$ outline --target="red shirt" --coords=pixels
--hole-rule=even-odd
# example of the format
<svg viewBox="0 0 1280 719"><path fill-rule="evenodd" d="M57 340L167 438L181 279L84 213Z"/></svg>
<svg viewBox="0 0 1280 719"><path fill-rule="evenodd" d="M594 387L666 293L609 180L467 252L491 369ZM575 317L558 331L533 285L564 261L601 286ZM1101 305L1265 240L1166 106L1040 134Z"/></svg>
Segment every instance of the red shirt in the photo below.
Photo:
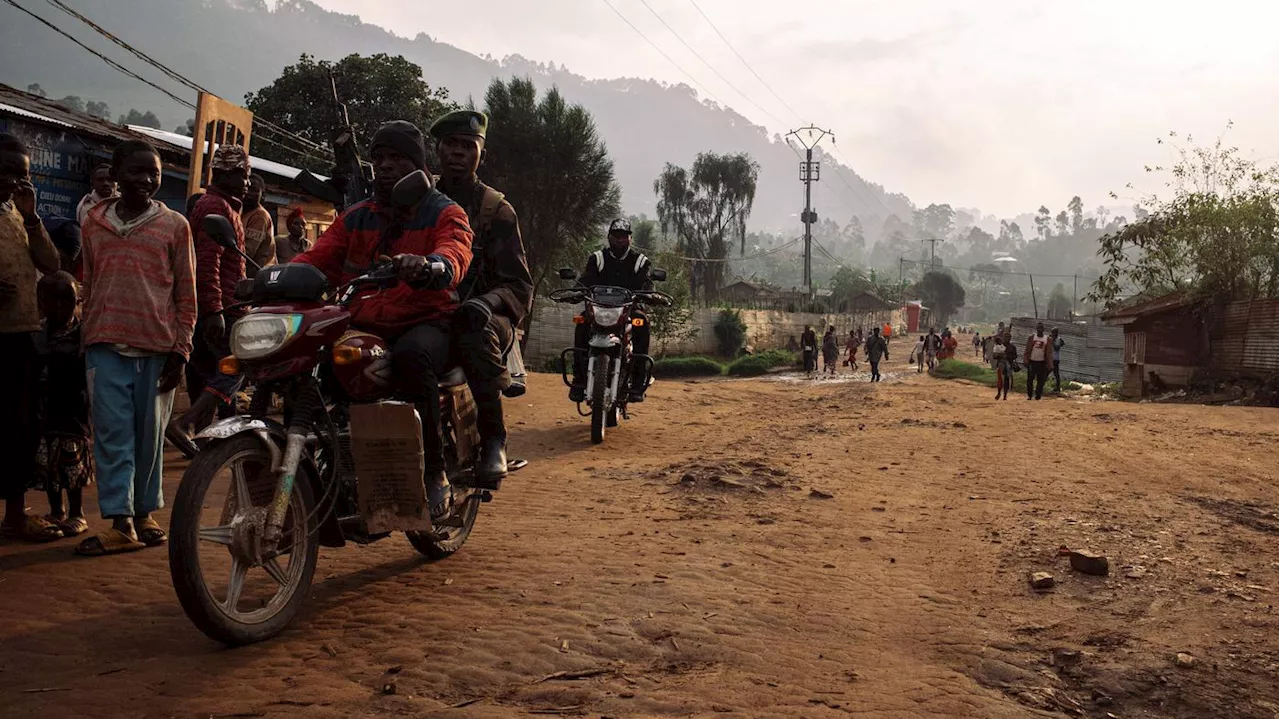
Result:
<svg viewBox="0 0 1280 719"><path fill-rule="evenodd" d="M243 252L245 245L245 234L240 215L242 207L241 201L226 195L211 185L207 191L196 203L189 218L191 230L195 238L194 244L196 257L196 285L199 313L202 317L235 303L234 294L238 281L246 276L244 258L238 254L225 249L209 238L203 229L201 220L207 215L220 215L227 218L235 229L237 245Z"/></svg>
<svg viewBox="0 0 1280 719"><path fill-rule="evenodd" d="M366 272L379 255L392 256L397 254L438 255L451 265L452 285L446 290L416 290L404 283L353 302L351 306L353 325L391 337L423 322L449 316L458 306L456 287L465 275L472 258L471 247L473 236L465 211L443 194L434 190L399 221L392 217L390 210L380 207L375 200L367 200L350 207L325 232L311 249L293 258L293 262L313 265L325 273L331 285L336 286Z"/></svg>

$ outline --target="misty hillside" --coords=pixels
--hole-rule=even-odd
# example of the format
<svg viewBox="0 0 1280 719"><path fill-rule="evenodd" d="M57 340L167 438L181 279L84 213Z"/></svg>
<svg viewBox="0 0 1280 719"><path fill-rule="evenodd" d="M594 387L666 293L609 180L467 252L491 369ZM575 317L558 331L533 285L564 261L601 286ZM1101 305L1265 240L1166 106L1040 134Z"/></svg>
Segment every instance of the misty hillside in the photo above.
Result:
<svg viewBox="0 0 1280 719"><path fill-rule="evenodd" d="M588 80L552 63L548 66L515 56L499 61L482 58L422 34L409 41L351 16L329 12L305 0L285 0L270 12L263 0L76 0L75 9L215 93L240 102L246 93L268 85L303 53L335 60L347 54L398 53L421 66L428 84L447 87L454 100L481 99L493 77L530 76L542 89L556 84L568 100L590 109L614 159L626 212L654 214L652 183L666 161L688 166L699 151L747 152L762 166L752 228L800 234L798 214L803 205L803 189L798 180L797 157L789 147L732 110L697 101L691 88L641 79ZM192 113L166 96L117 71L29 17L6 5L0 7L0 81L21 88L38 82L52 99L70 95L109 103L113 119L131 108L154 111L168 130L185 123ZM843 168L843 181L828 157L813 199L820 216L844 224L856 213L872 242L890 211L909 221L911 210L908 200L862 180L851 169ZM184 98L191 93L78 22L45 3L29 2L26 6L100 52Z"/></svg>

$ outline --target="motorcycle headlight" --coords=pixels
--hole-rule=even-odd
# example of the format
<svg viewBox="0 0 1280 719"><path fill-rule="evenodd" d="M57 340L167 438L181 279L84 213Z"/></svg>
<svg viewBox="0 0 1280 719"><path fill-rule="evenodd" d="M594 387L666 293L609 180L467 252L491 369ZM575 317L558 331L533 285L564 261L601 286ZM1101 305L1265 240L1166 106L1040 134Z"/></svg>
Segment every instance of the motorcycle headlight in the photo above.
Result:
<svg viewBox="0 0 1280 719"><path fill-rule="evenodd" d="M602 327L614 327L619 321L624 308L621 307L602 307L598 306L593 309L593 317L596 324Z"/></svg>
<svg viewBox="0 0 1280 719"><path fill-rule="evenodd" d="M297 331L301 324L302 318L301 314L250 314L236 321L232 329L230 345L232 353L236 358L244 360L265 357L280 349Z"/></svg>

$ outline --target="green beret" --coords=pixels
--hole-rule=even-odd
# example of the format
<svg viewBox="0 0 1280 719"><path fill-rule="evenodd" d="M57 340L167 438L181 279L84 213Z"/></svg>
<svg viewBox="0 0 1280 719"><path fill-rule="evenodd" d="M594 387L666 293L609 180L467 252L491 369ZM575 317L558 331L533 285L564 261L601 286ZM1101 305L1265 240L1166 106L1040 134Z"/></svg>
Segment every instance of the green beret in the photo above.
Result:
<svg viewBox="0 0 1280 719"><path fill-rule="evenodd" d="M439 139L449 135L461 134L477 136L481 138L486 138L488 119L484 113L471 110L458 110L447 113L435 121L430 128L429 132L432 137Z"/></svg>

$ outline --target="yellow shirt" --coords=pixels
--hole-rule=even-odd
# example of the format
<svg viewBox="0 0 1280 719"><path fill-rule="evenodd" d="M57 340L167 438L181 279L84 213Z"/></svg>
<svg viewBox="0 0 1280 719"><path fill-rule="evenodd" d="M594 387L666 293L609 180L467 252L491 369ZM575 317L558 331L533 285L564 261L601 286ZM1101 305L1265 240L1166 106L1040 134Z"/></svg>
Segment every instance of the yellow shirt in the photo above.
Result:
<svg viewBox="0 0 1280 719"><path fill-rule="evenodd" d="M60 257L42 223L35 224L29 233L22 216L11 202L0 204L0 280L11 283L17 287L17 294L9 301L0 301L0 333L32 332L41 328L36 299L36 284L41 272L51 273L60 269Z"/></svg>

